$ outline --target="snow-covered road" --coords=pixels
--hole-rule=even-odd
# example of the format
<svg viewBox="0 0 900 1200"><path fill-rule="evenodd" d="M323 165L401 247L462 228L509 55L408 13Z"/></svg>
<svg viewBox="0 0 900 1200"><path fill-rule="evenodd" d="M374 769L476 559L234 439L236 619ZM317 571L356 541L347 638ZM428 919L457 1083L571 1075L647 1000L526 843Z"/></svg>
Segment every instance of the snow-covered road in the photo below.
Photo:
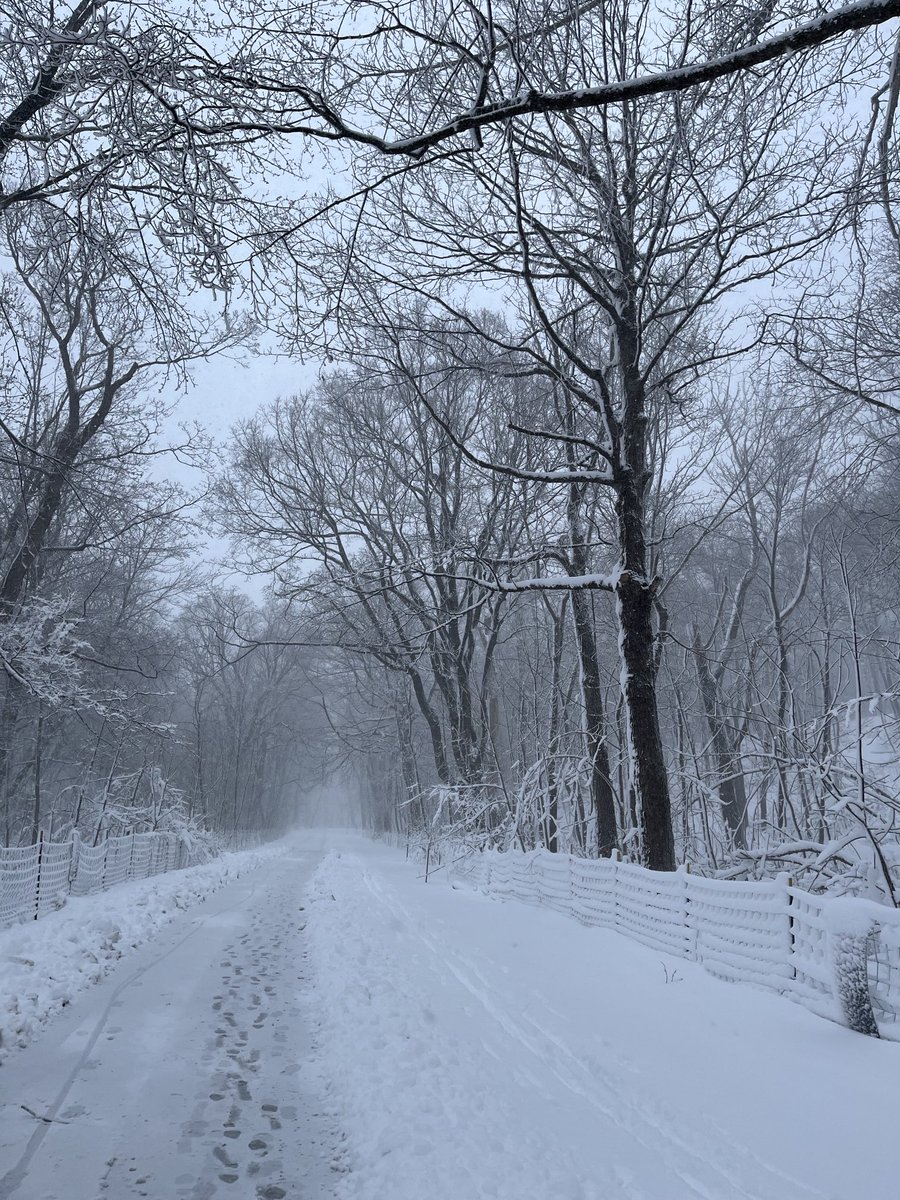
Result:
<svg viewBox="0 0 900 1200"><path fill-rule="evenodd" d="M174 1200L320 1198L331 1196L330 1137L321 1127L303 1075L310 1043L301 1007L303 889L322 854L322 838L309 834L292 850L251 871L179 917L141 949L122 960L104 982L80 996L30 1047L12 1056L0 1071L0 1196L5 1200Z"/></svg>
<svg viewBox="0 0 900 1200"><path fill-rule="evenodd" d="M900 1045L861 1038L774 995L714 980L700 968L542 909L490 900L468 887L449 888L439 872L427 886L401 853L351 834L309 834L172 920L0 1067L0 1200L605 1200L865 1200L899 1194L900 1150L895 1131L900 1104Z"/></svg>

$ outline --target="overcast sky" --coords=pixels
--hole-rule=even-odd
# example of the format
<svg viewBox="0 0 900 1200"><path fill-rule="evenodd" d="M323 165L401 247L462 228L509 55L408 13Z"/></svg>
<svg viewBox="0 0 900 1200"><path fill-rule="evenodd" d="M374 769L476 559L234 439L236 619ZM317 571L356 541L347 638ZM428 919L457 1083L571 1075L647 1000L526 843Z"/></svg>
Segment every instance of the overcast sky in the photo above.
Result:
<svg viewBox="0 0 900 1200"><path fill-rule="evenodd" d="M163 392L166 402L173 407L169 435L175 442L179 423L199 422L219 446L224 446L234 425L278 397L291 395L310 387L315 381L321 368L318 361L299 362L282 355L243 356L239 361L219 356L193 367L193 384L185 389L172 382ZM192 489L203 486L203 474L168 455L156 461L158 474ZM202 559L216 565L228 559L228 540L210 537L202 546ZM247 591L255 598L261 599L267 580L263 578L248 579L242 575L229 574L226 581Z"/></svg>

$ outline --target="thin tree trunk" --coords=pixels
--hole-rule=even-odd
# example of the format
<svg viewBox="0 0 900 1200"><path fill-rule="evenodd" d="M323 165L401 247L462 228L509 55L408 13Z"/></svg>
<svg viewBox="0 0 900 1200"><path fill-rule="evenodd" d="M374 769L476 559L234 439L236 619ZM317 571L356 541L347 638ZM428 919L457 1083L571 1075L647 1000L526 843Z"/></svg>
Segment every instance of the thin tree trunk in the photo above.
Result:
<svg viewBox="0 0 900 1200"><path fill-rule="evenodd" d="M547 782L547 804L544 825L544 844L551 853L557 853L559 848L559 802L557 772L554 757L558 750L562 711L561 670L564 642L564 622L566 601L564 597L559 613L554 612L551 604L547 605L551 617L553 633L551 665L551 696L548 737Z"/></svg>
<svg viewBox="0 0 900 1200"><path fill-rule="evenodd" d="M44 718L42 708L39 704L38 717L36 725L34 771L33 811L32 820L32 844L37 843L41 825L41 789L43 738L43 728Z"/></svg>
<svg viewBox="0 0 900 1200"><path fill-rule="evenodd" d="M591 800L596 821L597 853L599 857L608 857L617 846L617 828L614 791L611 784L609 759L606 741L602 686L590 595L585 591L575 589L572 593L572 609L580 662L582 694L585 718L585 739L590 771Z"/></svg>

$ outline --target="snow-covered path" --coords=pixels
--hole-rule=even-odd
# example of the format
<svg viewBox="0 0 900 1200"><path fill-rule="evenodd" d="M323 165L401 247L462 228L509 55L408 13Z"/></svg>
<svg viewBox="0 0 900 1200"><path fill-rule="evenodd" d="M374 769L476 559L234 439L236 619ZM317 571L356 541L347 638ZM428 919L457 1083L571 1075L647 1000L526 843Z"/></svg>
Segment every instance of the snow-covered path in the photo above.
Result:
<svg viewBox="0 0 900 1200"><path fill-rule="evenodd" d="M861 1200L898 1195L900 1148L894 1131L900 1104L900 1045L863 1038L768 993L716 981L694 964L668 958L607 930L586 928L553 912L447 887L439 873L427 886L401 853L348 834L310 834L179 916L0 1067L0 1200L646 1200Z"/></svg>
<svg viewBox="0 0 900 1200"><path fill-rule="evenodd" d="M238 1200L321 1199L331 1196L328 1136L322 1128L303 1073L310 1043L301 1007L303 889L322 854L322 838L306 834L293 849L246 874L176 920L140 950L123 960L103 983L83 994L34 1044L9 1059L0 1072L0 1197L4 1200L204 1200L225 1196Z"/></svg>
<svg viewBox="0 0 900 1200"><path fill-rule="evenodd" d="M421 869L390 849L347 839L341 854L329 856L316 876L308 901L309 954L316 982L318 1067L346 1137L338 1194L345 1200L636 1200L863 1200L900 1194L900 1152L895 1131L900 1102L900 1045L863 1038L770 994L713 979L695 964L669 958L605 929L586 928L559 914L513 902L499 903L474 891L421 880Z"/></svg>

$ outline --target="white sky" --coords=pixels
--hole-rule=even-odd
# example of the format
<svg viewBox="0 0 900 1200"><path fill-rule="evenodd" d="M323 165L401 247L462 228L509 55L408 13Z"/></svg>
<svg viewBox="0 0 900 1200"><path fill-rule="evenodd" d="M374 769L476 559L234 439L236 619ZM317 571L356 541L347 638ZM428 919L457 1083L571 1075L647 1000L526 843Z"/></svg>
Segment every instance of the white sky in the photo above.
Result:
<svg viewBox="0 0 900 1200"><path fill-rule="evenodd" d="M217 441L225 440L233 426L279 396L287 396L306 389L315 382L321 365L317 362L302 363L283 355L266 354L258 356L247 356L241 361L220 356L195 365L192 371L194 384L186 390L172 388L165 396L177 405L173 417L178 420L199 421Z"/></svg>
<svg viewBox="0 0 900 1200"><path fill-rule="evenodd" d="M301 362L285 355L265 354L237 359L218 356L208 361L195 364L192 370L193 384L185 389L172 382L163 392L163 399L174 408L169 423L171 439L178 440L178 424L198 422L220 447L225 445L233 426L279 396L287 396L309 388L316 380L321 365L316 361ZM245 591L256 600L262 599L267 582L265 577L250 578L228 570L229 549L227 539L204 534L200 559L222 570L222 582ZM192 489L202 487L205 479L200 471L180 463L171 455L156 460L156 474Z"/></svg>

